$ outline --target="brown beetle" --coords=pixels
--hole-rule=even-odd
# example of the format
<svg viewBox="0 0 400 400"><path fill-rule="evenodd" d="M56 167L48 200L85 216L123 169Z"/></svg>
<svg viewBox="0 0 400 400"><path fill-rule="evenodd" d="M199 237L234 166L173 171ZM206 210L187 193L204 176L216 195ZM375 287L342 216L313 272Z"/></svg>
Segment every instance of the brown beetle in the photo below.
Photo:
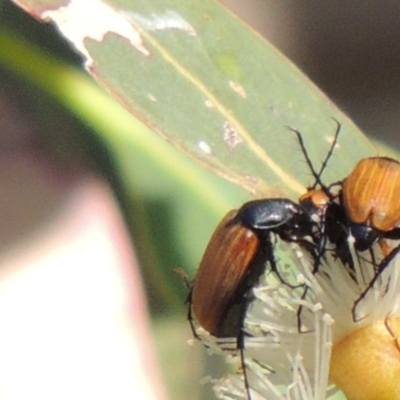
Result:
<svg viewBox="0 0 400 400"><path fill-rule="evenodd" d="M347 238L350 232L355 240L355 248L361 252L370 249L373 244L378 241L384 255L389 255L390 249L385 239L400 239L400 204L398 200L400 191L400 163L393 159L385 157L374 157L363 159L359 162L349 176L342 181L327 186L322 183L321 176L334 149L341 126L337 121L337 128L334 140L327 157L318 173L314 169L303 142L300 132L290 129L297 135L301 148L311 172L315 179L314 183L299 200L303 208L308 208L308 213L314 213L314 219L320 219L321 239L319 244L323 252L324 243L328 237L335 245L339 256L346 264L353 264L347 248ZM334 195L331 191L332 186L341 186L340 191ZM344 258L340 256L346 254Z"/></svg>
<svg viewBox="0 0 400 400"><path fill-rule="evenodd" d="M250 201L246 203L238 210L230 211L219 224L209 242L200 264L199 269L190 294L190 308L200 325L210 333L217 337L237 337L241 331L245 308L251 295L247 294L265 270L267 262L280 280L284 282L279 273L274 256L271 234L278 234L285 242L302 241L304 237L312 235L313 227L309 217L299 205L288 199L277 198Z"/></svg>
<svg viewBox="0 0 400 400"><path fill-rule="evenodd" d="M314 272L318 271L319 258L323 256L327 239L333 244L336 254L350 270L354 269L354 263L347 240L350 233L353 237L355 249L359 251L371 250L373 245L377 242L385 259L375 266L376 270L373 278L354 303L352 311L354 321L356 321L356 308L377 281L383 272L400 251L400 244L393 248L389 245L386 239L400 240L400 163L393 159L385 157L373 157L360 160L349 176L342 181L335 184L341 186L340 192L333 196L328 187L324 186L320 180L320 174L316 174L312 167L301 139L301 135L297 132L308 164L316 180L314 185L300 198L299 202L304 207L312 207L314 211L314 218L320 219L320 226L319 255L315 263Z"/></svg>
<svg viewBox="0 0 400 400"><path fill-rule="evenodd" d="M244 358L244 321L247 308L253 297L252 288L266 269L266 265L270 264L270 270L275 272L278 279L288 285L279 274L276 263L271 235L276 234L286 241L295 241L300 242L311 235L313 231L311 220L299 205L288 199L277 198L250 201L246 203L238 210L230 211L223 219L217 227L208 244L200 264L198 272L189 296L188 318L192 328L194 336L198 337L195 326L195 321L212 335L218 338L236 337L236 348L239 349L243 371L246 391L249 399L251 398Z"/></svg>
<svg viewBox="0 0 400 400"><path fill-rule="evenodd" d="M213 336L220 338L236 337L237 341L236 346L239 350L244 377L245 388L249 399L251 398L244 358L244 334L242 333L243 323L248 301L245 296L253 283L263 272L265 268L265 262L260 249L260 239L254 231L245 227L239 223L231 223L237 215L237 210L232 210L224 217L215 230L208 244L200 264L195 281L189 296L189 304L188 317L194 336L198 337L193 320L192 311L199 325Z"/></svg>
<svg viewBox="0 0 400 400"><path fill-rule="evenodd" d="M400 225L400 203L399 199L400 189L400 163L394 159L383 157L365 158L359 162L351 173L343 182L342 194L343 198L343 204L350 220L355 223L362 224L367 224L380 231L386 232L392 230Z"/></svg>
<svg viewBox="0 0 400 400"><path fill-rule="evenodd" d="M350 231L355 239L355 246L357 250L363 251L371 249L372 245L377 241L385 258L377 265L374 277L354 303L352 311L354 320L356 321L356 308L377 281L383 272L400 251L400 245L391 249L386 239L400 240L400 204L399 200L400 188L400 163L393 159L385 157L373 157L361 160L347 178L343 181L341 194L342 202L348 218Z"/></svg>
<svg viewBox="0 0 400 400"><path fill-rule="evenodd" d="M309 157L300 132L292 128L287 128L296 134L306 161L315 180L314 185L302 196L297 204L288 199L281 198L256 200L246 203L237 211L230 211L218 225L203 255L195 281L189 295L189 306L190 318L192 312L201 326L216 337L238 336L243 324L244 313L243 308L248 302L247 293L265 269L265 265L269 263L272 271L282 280L275 262L271 238L271 234L277 234L283 240L289 242L298 242L304 245L316 257L321 235L321 226L325 228L325 219L326 210L333 198L327 186L323 185L320 178L333 153L341 127L340 123L336 121L337 126L333 142L319 171L316 171Z"/></svg>
<svg viewBox="0 0 400 400"><path fill-rule="evenodd" d="M242 293L237 292L238 287L246 275L259 249L260 240L255 233L239 224L229 224L237 213L234 209L225 216L217 227L209 242L200 265L192 291L191 299L193 312L200 325L211 334L217 337L237 336L240 329L240 311L233 309L235 305L240 307ZM234 297L239 297L238 301L234 301Z"/></svg>
<svg viewBox="0 0 400 400"><path fill-rule="evenodd" d="M198 337L195 327L196 323L217 338L234 337L237 341L236 347L240 353L247 395L250 399L250 392L244 360L244 323L246 311L253 297L252 288L268 266L284 284L288 284L280 275L275 260L272 235L278 235L283 241L300 243L315 259L315 270L324 251L325 239L325 232L319 228L325 227L325 211L332 198L328 189L321 182L320 177L332 154L340 129L338 122L334 141L319 171L316 172L306 151L300 133L292 129L297 134L303 153L315 179L315 183L300 200L300 205L283 198L257 200L246 203L237 211L230 211L219 224L211 238L201 261L197 275L188 297L188 316L194 336ZM340 231L341 236L348 237Z"/></svg>

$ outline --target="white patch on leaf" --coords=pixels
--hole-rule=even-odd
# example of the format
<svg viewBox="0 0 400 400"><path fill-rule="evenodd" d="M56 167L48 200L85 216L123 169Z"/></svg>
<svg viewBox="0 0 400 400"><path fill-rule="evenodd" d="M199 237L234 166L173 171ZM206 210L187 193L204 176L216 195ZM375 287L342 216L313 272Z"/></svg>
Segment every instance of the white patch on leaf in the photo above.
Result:
<svg viewBox="0 0 400 400"><path fill-rule="evenodd" d="M169 29L176 29L181 30L187 33L192 36L196 36L196 32L194 28L180 15L174 11L168 10L163 13L156 14L152 13L147 16L142 15L137 13L131 12L125 13L130 17L143 29L149 31L153 31Z"/></svg>
<svg viewBox="0 0 400 400"><path fill-rule="evenodd" d="M224 125L223 126L223 138L224 142L228 144L228 145L231 150L235 148L238 145L243 142L243 140L240 136L236 129L229 121L225 121Z"/></svg>
<svg viewBox="0 0 400 400"><path fill-rule="evenodd" d="M238 93L241 97L246 98L247 96L245 89L238 83L233 81L229 81L229 86L237 93Z"/></svg>
<svg viewBox="0 0 400 400"><path fill-rule="evenodd" d="M135 48L145 56L149 56L150 52L144 45L141 37L137 29L130 23L125 14L116 10L99 0L72 0L66 5L53 10L49 10L42 13L41 17L46 20L52 20L58 27L62 34L72 42L76 48L86 59L86 67L93 65L93 60L85 45L84 41L89 38L96 41L101 42L107 33L114 33L127 39L132 45Z"/></svg>
<svg viewBox="0 0 400 400"><path fill-rule="evenodd" d="M201 141L198 143L198 147L206 154L211 154L212 152L212 150L208 143L205 141Z"/></svg>
<svg viewBox="0 0 400 400"><path fill-rule="evenodd" d="M214 106L213 102L211 100L207 99L205 102L206 107L209 108L213 108Z"/></svg>

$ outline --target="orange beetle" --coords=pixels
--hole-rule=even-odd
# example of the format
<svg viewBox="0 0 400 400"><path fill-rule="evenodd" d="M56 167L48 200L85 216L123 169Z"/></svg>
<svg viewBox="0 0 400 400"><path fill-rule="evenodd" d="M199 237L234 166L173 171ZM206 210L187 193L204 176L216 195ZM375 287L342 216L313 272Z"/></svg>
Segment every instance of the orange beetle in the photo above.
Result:
<svg viewBox="0 0 400 400"><path fill-rule="evenodd" d="M400 163L393 159L385 157L374 157L361 160L347 178L333 185L325 186L320 179L323 170L326 166L333 149L332 147L320 171L316 172L308 156L300 133L292 129L297 135L308 165L316 181L299 200L300 205L319 223L315 225L320 231L317 242L318 251L314 266L314 273L318 272L321 257L324 256L327 240L334 245L335 254L350 270L354 269L354 260L347 240L350 233L354 237L356 250L361 251L371 250L374 243L378 242L384 258L375 268L375 275L355 302L352 309L353 318L356 322L356 308L379 278L382 273L390 264L400 251L400 244L392 248L386 239L400 240ZM333 194L329 189L335 185L342 186L337 194ZM335 144L340 128L339 123L334 142Z"/></svg>
<svg viewBox="0 0 400 400"><path fill-rule="evenodd" d="M342 202L349 221L349 228L355 240L355 248L362 251L367 250L377 241L385 258L376 267L375 275L355 302L352 308L353 319L357 322L356 309L358 305L365 297L368 292L375 284L383 272L390 264L400 251L400 245L392 248L385 239L400 240L400 163L393 159L385 157L374 157L360 160L352 172L343 182L341 196Z"/></svg>
<svg viewBox="0 0 400 400"><path fill-rule="evenodd" d="M351 221L358 224L367 224L380 231L386 232L392 230L400 225L400 163L394 159L383 157L365 158L359 162L351 173L343 182L342 194L343 204L346 210L348 216Z"/></svg>
<svg viewBox="0 0 400 400"><path fill-rule="evenodd" d="M400 239L400 163L393 159L385 157L374 157L363 159L359 162L349 176L342 181L327 187L322 183L320 178L334 149L341 126L338 122L334 140L330 150L319 172L316 172L306 151L300 132L291 129L297 136L308 166L316 181L299 200L302 207L314 209L314 219L320 219L321 239L319 245L322 253L327 236L335 245L339 256L346 253L347 262L352 263L344 242L350 232L355 240L355 248L361 252L370 249L373 244L378 241L384 255L388 255L391 250L385 239ZM335 185L340 185L341 189L337 195L333 195L329 188Z"/></svg>

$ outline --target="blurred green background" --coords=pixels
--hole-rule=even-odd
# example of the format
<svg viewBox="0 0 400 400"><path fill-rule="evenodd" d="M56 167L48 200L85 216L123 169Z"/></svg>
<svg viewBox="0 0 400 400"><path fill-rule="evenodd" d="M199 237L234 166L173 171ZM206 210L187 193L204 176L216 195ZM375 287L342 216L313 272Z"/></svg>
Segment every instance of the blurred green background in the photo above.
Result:
<svg viewBox="0 0 400 400"><path fill-rule="evenodd" d="M201 346L189 347L187 343L191 334L186 318L185 301L188 292L181 277L175 270L183 268L191 279L213 228L227 209L231 209L249 198L249 194L201 167L160 138L116 104L111 110L108 98L84 72L81 59L51 25L38 22L8 1L1 1L0 6L0 44L4 52L21 59L19 66L12 71L8 62L0 61L0 111L1 141L3 151L9 151L12 146L27 146L50 155L62 166L84 165L105 177L110 183L122 209L140 262L153 324L155 341L171 399L201 398L212 398L210 385L199 385L199 381L210 367L204 365L208 358ZM91 96L90 107L106 107L105 120L87 119L83 123L75 95L76 90L81 90L87 107L87 96ZM42 74L53 87L70 85L72 99L70 106L56 102L47 92L41 80ZM36 68L39 79L35 83L24 70L26 65ZM218 368L218 361L209 364L214 370ZM107 113L113 114L112 122L107 122ZM171 369L170 359L179 360ZM146 141L136 140L139 135L146 136ZM7 245L3 242L0 250L7 251ZM86 116L92 112L86 109L82 111ZM80 82L79 88L70 84ZM15 232L16 240L22 232ZM47 60L52 64L46 67Z"/></svg>

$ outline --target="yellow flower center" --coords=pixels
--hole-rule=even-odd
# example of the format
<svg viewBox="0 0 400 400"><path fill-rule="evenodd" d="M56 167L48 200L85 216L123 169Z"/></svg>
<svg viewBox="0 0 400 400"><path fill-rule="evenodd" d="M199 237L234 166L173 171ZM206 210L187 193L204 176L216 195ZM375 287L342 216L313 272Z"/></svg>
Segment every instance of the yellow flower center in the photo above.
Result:
<svg viewBox="0 0 400 400"><path fill-rule="evenodd" d="M338 386L344 393L348 400L400 400L400 318L388 318L353 332L334 345L332 351L330 370L330 380Z"/></svg>

